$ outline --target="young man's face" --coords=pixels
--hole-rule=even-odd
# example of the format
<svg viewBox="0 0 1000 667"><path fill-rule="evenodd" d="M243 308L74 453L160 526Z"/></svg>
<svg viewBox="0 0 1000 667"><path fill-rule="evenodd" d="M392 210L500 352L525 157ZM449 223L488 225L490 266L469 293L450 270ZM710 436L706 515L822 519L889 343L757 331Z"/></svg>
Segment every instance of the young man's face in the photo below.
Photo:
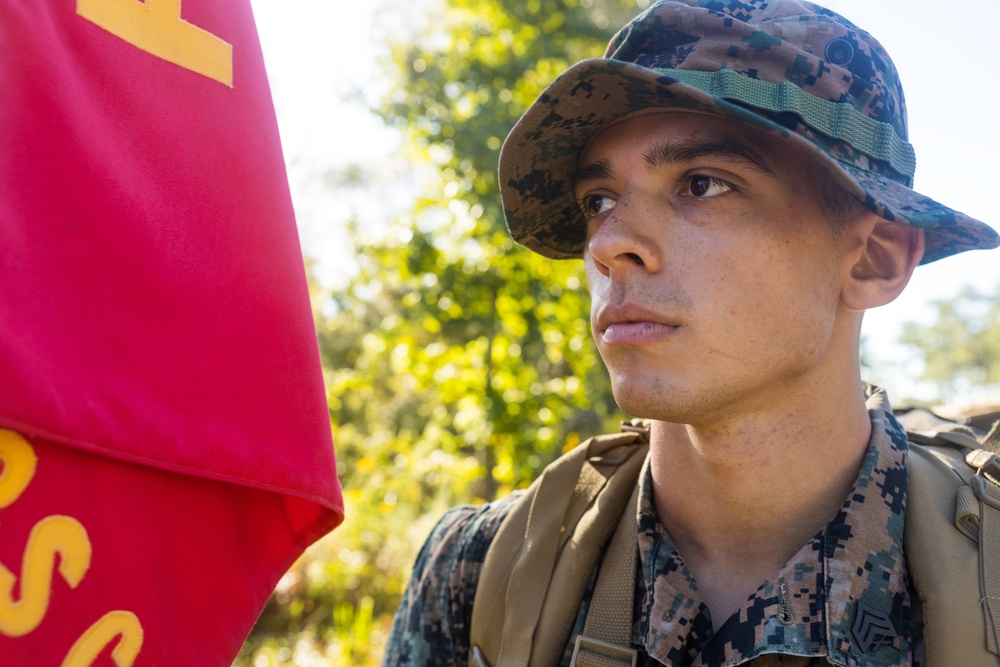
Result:
<svg viewBox="0 0 1000 667"><path fill-rule="evenodd" d="M840 290L851 266L830 216L822 209L820 191L821 170L796 147L746 125L708 115L671 111L636 115L609 127L592 140L580 158L575 193L589 219L585 260L592 301L592 326L597 345L610 371L615 397L623 409L636 416L693 424L757 408L787 392L801 390L823 376L817 369L831 362L831 349L843 350L857 331L841 322Z"/></svg>

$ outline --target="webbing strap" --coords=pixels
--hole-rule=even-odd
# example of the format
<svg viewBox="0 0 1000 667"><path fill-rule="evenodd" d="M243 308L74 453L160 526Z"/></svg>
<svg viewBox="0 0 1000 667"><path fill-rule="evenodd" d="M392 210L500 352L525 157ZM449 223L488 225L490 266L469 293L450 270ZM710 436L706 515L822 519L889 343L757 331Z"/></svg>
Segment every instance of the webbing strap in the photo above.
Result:
<svg viewBox="0 0 1000 667"><path fill-rule="evenodd" d="M993 655L1000 655L1000 570L996 567L990 555L1000 553L1000 487L986 480L980 474L973 477L973 487L980 500L979 569L987 648Z"/></svg>
<svg viewBox="0 0 1000 667"><path fill-rule="evenodd" d="M528 665L532 646L532 636L541 612L560 545L553 537L562 535L564 512L557 509L567 505L566 489L578 489L578 480L587 457L587 448L579 448L562 461L563 465L552 466L545 471L540 479L529 513L523 548L510 572L510 578L513 583L507 590L508 602L503 627L511 630L503 636L497 666L516 665Z"/></svg>
<svg viewBox="0 0 1000 667"><path fill-rule="evenodd" d="M888 162L895 171L912 181L917 161L912 146L896 134L893 126L868 117L851 104L834 102L809 94L790 81L775 83L754 79L732 70L725 69L712 72L670 69L658 69L668 76L693 86L716 97L743 103L759 109L778 113L791 112L797 114L810 127L832 138L843 141L872 158Z"/></svg>
<svg viewBox="0 0 1000 667"><path fill-rule="evenodd" d="M982 446L989 451L995 454L1000 454L1000 419L992 424L991 428L985 437L982 441Z"/></svg>
<svg viewBox="0 0 1000 667"><path fill-rule="evenodd" d="M486 554L475 596L470 629L473 665L505 667L547 666L556 663L563 651L589 577L618 523L618 518L636 484L648 445L640 434L631 432L591 439L546 468L504 521Z"/></svg>
<svg viewBox="0 0 1000 667"><path fill-rule="evenodd" d="M535 632L532 650L531 665L545 667L558 663L562 655L576 619L590 573L594 571L619 524L636 486L648 446L643 443L608 451L611 457L591 458L588 463L605 470L611 477L599 497L588 509L575 528L560 555L558 565L551 578L546 605ZM608 464L616 470L612 475L602 463L602 459L608 459Z"/></svg>
<svg viewBox="0 0 1000 667"><path fill-rule="evenodd" d="M638 503L638 485L636 485L609 545L598 575L582 635L578 636L570 667L635 667L638 653L631 648L633 603L635 585L637 550L636 510Z"/></svg>

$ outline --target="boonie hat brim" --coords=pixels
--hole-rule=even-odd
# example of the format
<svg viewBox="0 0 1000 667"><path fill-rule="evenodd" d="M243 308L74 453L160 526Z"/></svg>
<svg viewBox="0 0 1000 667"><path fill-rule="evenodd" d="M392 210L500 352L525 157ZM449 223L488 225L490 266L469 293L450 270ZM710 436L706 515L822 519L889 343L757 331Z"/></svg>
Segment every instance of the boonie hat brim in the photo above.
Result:
<svg viewBox="0 0 1000 667"><path fill-rule="evenodd" d="M751 125L802 147L865 206L884 219L924 230L926 239L922 265L965 250L994 248L1000 245L1000 235L986 224L920 194L893 179L831 156L833 140L801 122L794 129L776 121L789 122L789 115L766 114L716 96L658 70L623 61L601 58L578 62L555 80L521 118L508 136L501 151L499 170L501 194L509 230L515 241L549 258L582 258L587 226L573 194L573 181L580 153L594 134L630 114L652 108L667 108L711 113Z"/></svg>
<svg viewBox="0 0 1000 667"><path fill-rule="evenodd" d="M1000 236L988 225L910 189L915 159L905 139L905 115L900 98L896 125L872 119L849 104L839 104L810 95L784 80L764 82L724 69L718 71L660 69L610 57L585 60L569 68L548 87L512 129L500 152L500 189L508 228L515 241L551 259L582 257L587 227L572 190L579 157L590 138L607 126L635 112L655 108L686 110L713 114L745 123L801 146L865 206L884 219L924 230L925 242L922 265L962 251L1000 246ZM640 30L664 30L651 22L658 10L669 21L672 13L699 14L699 20L715 20L692 0L683 0L654 6L632 23L652 26L631 29L633 39ZM820 17L808 16L825 30L831 26L857 41L859 33L877 46L868 35L831 12ZM755 103L748 103L746 94L719 94L720 80L728 88L749 88ZM763 109L756 105L762 88L776 99L778 106ZM789 96L803 114L790 113L780 107ZM782 27L772 20L767 28L777 33ZM816 116L810 113L814 107L821 107ZM826 125L830 135L817 128Z"/></svg>

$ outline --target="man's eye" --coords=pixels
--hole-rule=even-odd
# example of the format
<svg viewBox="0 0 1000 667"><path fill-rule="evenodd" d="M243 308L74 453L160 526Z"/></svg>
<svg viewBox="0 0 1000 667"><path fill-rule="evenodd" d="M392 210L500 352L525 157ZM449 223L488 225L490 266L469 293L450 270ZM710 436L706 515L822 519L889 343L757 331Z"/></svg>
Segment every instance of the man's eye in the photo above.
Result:
<svg viewBox="0 0 1000 667"><path fill-rule="evenodd" d="M590 219L613 209L616 203L614 199L605 195L587 195L582 198L580 202L585 218Z"/></svg>
<svg viewBox="0 0 1000 667"><path fill-rule="evenodd" d="M695 197L704 198L712 197L720 195L732 189L732 185L726 181L715 177L704 175L698 175L690 178L689 183L689 193Z"/></svg>

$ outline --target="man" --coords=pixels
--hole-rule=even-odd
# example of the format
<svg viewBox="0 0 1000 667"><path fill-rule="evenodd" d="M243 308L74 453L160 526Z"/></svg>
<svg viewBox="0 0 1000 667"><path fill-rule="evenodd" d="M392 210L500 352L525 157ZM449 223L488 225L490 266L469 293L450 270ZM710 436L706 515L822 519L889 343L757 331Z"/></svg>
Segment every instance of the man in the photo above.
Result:
<svg viewBox="0 0 1000 667"><path fill-rule="evenodd" d="M889 56L871 36L830 11L800 0L668 0L654 5L615 36L604 59L579 62L548 88L512 131L501 153L500 180L509 229L517 241L550 258L583 257L592 299L592 332L609 371L616 399L625 412L649 420L649 456L639 477L636 534L638 555L630 645L643 665L819 664L922 665L922 611L908 572L903 534L908 444L883 391L863 391L857 358L862 314L897 297L918 265L965 250L999 245L993 229L910 190L915 160L908 142L902 90ZM455 509L441 521L422 550L390 638L386 665L465 665L473 653L469 631L481 564L494 537L519 500L516 496L479 508ZM587 617L594 573L565 646L566 665Z"/></svg>

